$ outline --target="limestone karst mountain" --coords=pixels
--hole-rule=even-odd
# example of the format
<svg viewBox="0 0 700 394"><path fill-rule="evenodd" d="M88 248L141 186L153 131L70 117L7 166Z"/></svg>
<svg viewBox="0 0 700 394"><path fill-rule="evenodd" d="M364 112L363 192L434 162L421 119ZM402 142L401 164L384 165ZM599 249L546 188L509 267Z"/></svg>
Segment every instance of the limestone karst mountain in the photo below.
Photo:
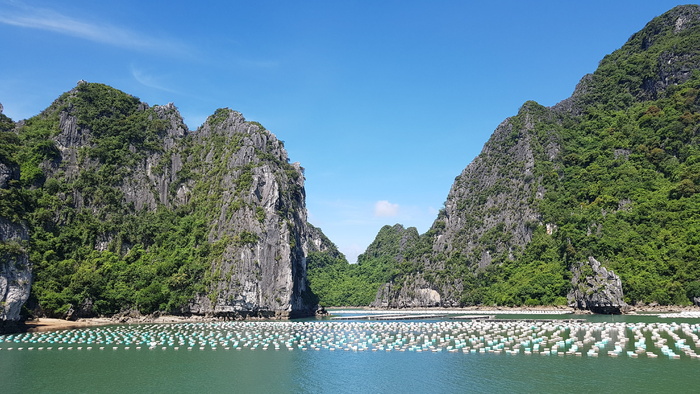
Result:
<svg viewBox="0 0 700 394"><path fill-rule="evenodd" d="M0 332L2 332L2 322L16 322L20 320L20 311L23 304L28 300L31 283L31 272L25 247L28 239L27 226L19 220L21 213L14 209L15 207L7 202L17 196L18 191L15 184L19 179L19 166L12 158L14 148L18 142L15 135L10 132L14 126L13 121L2 113L2 105L0 105L0 195L2 199L0 214Z"/></svg>
<svg viewBox="0 0 700 394"><path fill-rule="evenodd" d="M37 116L19 123L5 122L0 161L3 252L11 247L22 258L15 263L3 257L3 267L22 266L25 277L32 268L34 281L29 307L36 313L64 317L107 315L132 311L219 315L295 317L314 314L316 299L306 280L306 255L333 247L320 231L307 223L303 169L298 163L290 164L282 142L258 123L246 121L239 112L219 108L197 131L189 131L173 104L152 107L134 97L102 84L81 82ZM4 305L16 319L19 306L3 298ZM18 282L3 268L3 282Z"/></svg>
<svg viewBox="0 0 700 394"><path fill-rule="evenodd" d="M592 257L620 278L625 297L606 302L623 308L625 303L688 304L700 287L700 148L700 6L679 6L653 20L615 52L603 58L594 74L584 76L571 97L548 109L534 102L526 102L517 114L499 125L481 152L455 180L444 206L429 231L394 263L394 272L379 290L374 305L396 307L414 306L507 305L565 304L572 287L572 272ZM586 305L585 300L572 300L571 305Z"/></svg>

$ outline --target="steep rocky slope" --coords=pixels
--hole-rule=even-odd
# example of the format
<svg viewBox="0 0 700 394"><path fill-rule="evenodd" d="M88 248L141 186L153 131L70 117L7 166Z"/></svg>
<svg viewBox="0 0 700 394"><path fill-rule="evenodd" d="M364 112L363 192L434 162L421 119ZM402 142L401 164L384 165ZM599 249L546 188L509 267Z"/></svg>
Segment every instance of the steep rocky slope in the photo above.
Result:
<svg viewBox="0 0 700 394"><path fill-rule="evenodd" d="M330 242L307 223L303 170L298 163L290 164L282 142L258 123L246 121L239 112L219 108L197 131L189 131L173 104L151 107L134 97L107 86L81 81L76 88L64 94L39 115L16 125L10 133L16 136L17 148L11 155L21 166L17 172L21 195L14 199L25 211L19 216L28 223L29 251L35 279L30 306L36 313L70 317L110 314L128 311L210 314L237 316L266 316L289 317L313 314L316 300L306 280L306 256L310 251L327 251Z"/></svg>
<svg viewBox="0 0 700 394"><path fill-rule="evenodd" d="M27 229L20 224L13 223L1 217L0 220L0 321L19 321L21 308L29 297L31 282L31 271L27 254L24 250L23 244L28 240Z"/></svg>
<svg viewBox="0 0 700 394"><path fill-rule="evenodd" d="M0 332L4 331L2 322L19 322L21 308L29 297L31 282L31 268L26 250L28 235L26 226L20 218L23 214L12 201L17 195L16 184L19 180L19 165L12 157L18 142L15 135L11 131L14 127L14 122L2 113L2 105L0 105Z"/></svg>
<svg viewBox="0 0 700 394"><path fill-rule="evenodd" d="M620 276L602 275L614 282L620 280L628 303L687 303L698 277L698 175L698 152L700 61L700 6L678 7L653 20L618 50L602 59L596 72L583 78L570 98L549 109L532 102L525 103L517 115L500 124L477 158L456 178L442 210L430 230L409 250L409 263L396 261L397 273L378 293L375 304L394 307L413 306L488 304L529 305L565 303L571 289L572 271L592 256ZM585 300L573 299L571 305L586 305ZM619 297L614 303L625 304Z"/></svg>

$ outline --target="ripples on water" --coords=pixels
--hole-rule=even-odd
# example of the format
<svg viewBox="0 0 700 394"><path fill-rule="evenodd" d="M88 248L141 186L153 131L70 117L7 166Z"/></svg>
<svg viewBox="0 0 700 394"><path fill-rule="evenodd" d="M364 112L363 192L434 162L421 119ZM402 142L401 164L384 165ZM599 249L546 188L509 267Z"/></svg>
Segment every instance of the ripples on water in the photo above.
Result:
<svg viewBox="0 0 700 394"><path fill-rule="evenodd" d="M700 351L700 324L665 322L597 322L575 323L551 322L466 322L462 321L352 322L313 321L309 322L236 322L128 325L0 336L0 370L4 372L0 392L233 392L534 392L653 391L692 392L700 381Z"/></svg>

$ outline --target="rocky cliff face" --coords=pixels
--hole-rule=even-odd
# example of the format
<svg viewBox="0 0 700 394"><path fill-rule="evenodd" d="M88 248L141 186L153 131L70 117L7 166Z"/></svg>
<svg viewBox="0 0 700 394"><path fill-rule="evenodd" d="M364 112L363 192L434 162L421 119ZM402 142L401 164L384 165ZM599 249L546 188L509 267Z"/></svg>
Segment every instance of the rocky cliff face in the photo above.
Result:
<svg viewBox="0 0 700 394"><path fill-rule="evenodd" d="M0 215L0 333L2 329L2 322L15 322L20 320L20 310L29 297L32 276L31 267L26 249L28 238L26 225L17 218L3 217L11 212L7 205L12 197L14 185L20 178L19 165L10 157L15 141L11 132L14 127L14 123L2 113L2 105L0 105L0 141L2 145L0 149L0 195L2 211Z"/></svg>
<svg viewBox="0 0 700 394"><path fill-rule="evenodd" d="M395 284L388 284L380 290L374 305L397 307L459 306L465 286L461 278L454 274L456 264L474 271L511 259L530 242L534 228L544 223L536 205L546 192L543 178L557 166L555 162L560 150L557 138L558 117L547 109L530 101L522 107L518 115L503 122L485 145L481 153L456 179L448 195L445 206L429 231L412 244L431 248L423 253L413 253L419 263L413 274L400 278L402 285L397 292Z"/></svg>
<svg viewBox="0 0 700 394"><path fill-rule="evenodd" d="M23 181L26 186L40 191L29 234L38 260L36 297L43 314L78 317L133 309L214 315L295 317L313 314L315 306L306 278L306 254L311 250L323 250L326 244L321 232L307 223L303 170L298 163L290 164L282 142L258 123L246 121L240 113L227 109L217 110L197 131L188 131L175 105L152 106L104 85L81 82L39 115L17 126L16 132L25 144L18 155L25 155L31 173ZM3 170L2 180L13 174L11 170Z"/></svg>
<svg viewBox="0 0 700 394"><path fill-rule="evenodd" d="M308 305L309 290L306 281L305 247L311 241L317 230L308 228L306 214L303 170L298 163L290 165L282 143L273 135L258 125L246 122L240 113L228 110L219 110L193 136L193 144L204 147L198 155L190 155L187 159L196 173L205 177L225 167L216 191L208 190L219 195L212 207L217 214L212 220L209 242L228 240L221 258L215 262L217 273L231 279L216 282L207 296L200 295L190 307L190 311L198 313L274 313L278 318L312 313L314 305ZM211 142L220 138L225 141L219 149ZM187 182L193 190L197 187L191 182Z"/></svg>
<svg viewBox="0 0 700 394"><path fill-rule="evenodd" d="M571 307L582 310L588 310L594 313L611 314L620 314L628 309L628 305L624 301L622 285L620 278L613 272L608 270L592 257L589 257L588 262L580 262L572 267L572 276L571 283L573 288L569 293L567 297Z"/></svg>
<svg viewBox="0 0 700 394"><path fill-rule="evenodd" d="M405 278L404 285L398 286L393 283L387 283L381 286L377 292L376 300L369 306L380 308L422 308L446 306L441 297L440 293L434 289L435 285L427 281L420 275L416 275Z"/></svg>
<svg viewBox="0 0 700 394"><path fill-rule="evenodd" d="M543 181L544 171L542 167L556 168L555 162L560 150L554 126L549 126L557 121L555 117L545 108L531 102L522 107L518 116L505 120L496 130L478 157L456 178L445 203L445 209L433 226L434 232L433 253L452 254L456 252L468 257L480 268L488 266L499 256L511 259L515 249L520 249L531 240L532 229L541 222L541 216L536 207L537 201L542 199L546 191Z"/></svg>
<svg viewBox="0 0 700 394"><path fill-rule="evenodd" d="M21 308L29 297L32 278L31 267L28 260L28 256L24 246L28 240L27 228L22 225L13 223L0 217L0 321L19 321Z"/></svg>
<svg viewBox="0 0 700 394"><path fill-rule="evenodd" d="M0 163L0 188L5 189L9 188L9 181L19 179L19 166L12 164Z"/></svg>

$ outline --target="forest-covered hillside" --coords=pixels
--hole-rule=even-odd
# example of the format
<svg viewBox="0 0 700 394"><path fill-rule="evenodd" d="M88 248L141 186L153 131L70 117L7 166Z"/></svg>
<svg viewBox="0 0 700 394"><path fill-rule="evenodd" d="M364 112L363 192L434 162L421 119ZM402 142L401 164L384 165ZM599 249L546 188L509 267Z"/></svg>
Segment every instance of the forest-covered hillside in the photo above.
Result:
<svg viewBox="0 0 700 394"><path fill-rule="evenodd" d="M188 130L174 105L149 106L137 98L105 85L82 81L36 117L16 123L3 116L0 120L0 173L0 219L11 226L0 227L3 283L18 282L10 268L24 260L23 270L31 269L33 282L28 307L31 313L50 316L72 317L106 315L131 311L181 313L280 316L310 315L315 312L316 299L307 284L305 256L311 251L322 252L329 244L320 231L307 224L303 170L298 163L290 164L282 142L258 123L246 121L240 113L224 108L218 110L196 131ZM29 257L22 260L4 258L11 255ZM4 234L23 233L25 239ZM13 292L28 292L27 287Z"/></svg>
<svg viewBox="0 0 700 394"><path fill-rule="evenodd" d="M374 304L389 306L430 306L418 296L425 289L436 290L442 306L566 304L572 288L572 267L593 257L620 277L626 303L690 304L700 293L700 12L699 6L680 6L653 20L615 52L603 58L594 74L584 76L571 97L548 109L534 102L525 103L518 114L501 123L481 153L456 179L444 206L430 230L408 244L399 256L392 250L382 254L369 253L357 268L339 265L355 283L374 283L376 269L388 278ZM321 294L331 287L333 294L343 294L325 279L327 267L312 273L314 288ZM322 302L344 304L349 300L321 297ZM383 228L375 243L386 237Z"/></svg>

